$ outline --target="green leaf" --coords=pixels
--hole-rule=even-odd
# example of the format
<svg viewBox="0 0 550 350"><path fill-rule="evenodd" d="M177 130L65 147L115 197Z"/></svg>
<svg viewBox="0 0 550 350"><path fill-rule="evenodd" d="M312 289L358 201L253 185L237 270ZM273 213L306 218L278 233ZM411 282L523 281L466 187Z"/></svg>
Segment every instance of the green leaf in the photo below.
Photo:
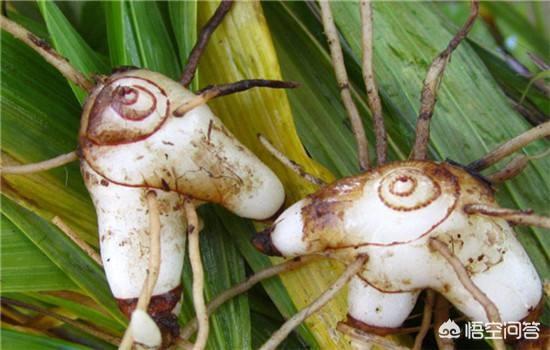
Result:
<svg viewBox="0 0 550 350"><path fill-rule="evenodd" d="M92 49L104 56L108 56L107 51L108 46L106 41L107 33L106 20L103 5L106 2L98 1L82 1L68 2L57 2L58 6L61 4L71 4L75 13L76 21L72 22L75 28L81 36Z"/></svg>
<svg viewBox="0 0 550 350"><path fill-rule="evenodd" d="M19 206L9 199L3 196L2 199L2 213L6 217L16 226L54 263L80 288L101 305L117 320L122 324L126 322L115 303L109 289L102 269L89 257L84 253L63 233L54 226L26 209Z"/></svg>
<svg viewBox="0 0 550 350"><path fill-rule="evenodd" d="M250 221L238 217L221 208L216 208L216 212L223 224L228 235L226 239L233 241L238 248L240 252L246 259L251 268L256 271L266 268L272 265L270 258L260 253L251 245L251 240L255 232L254 227ZM298 311L297 310L288 292L279 277L274 277L263 282L262 285L265 290L284 317L289 318ZM311 348L320 348L314 336L308 328L302 324L297 329L298 334L304 339Z"/></svg>
<svg viewBox="0 0 550 350"><path fill-rule="evenodd" d="M168 31L163 21L157 4L152 2L119 1L121 2L105 2L105 8L107 19L109 46L112 66L127 65L132 65L153 70L164 74L172 78L177 78L181 71Z"/></svg>
<svg viewBox="0 0 550 350"><path fill-rule="evenodd" d="M153 2L141 1L127 1L129 11L136 38L136 42L142 59L143 67L162 73L176 80L181 73L181 71L177 57L175 53L174 46L171 41L157 4Z"/></svg>
<svg viewBox="0 0 550 350"><path fill-rule="evenodd" d="M533 83L539 80L550 78L550 70L546 70L538 73L531 78L522 95L519 102L521 104L524 100L528 93Z"/></svg>
<svg viewBox="0 0 550 350"><path fill-rule="evenodd" d="M99 326L111 331L117 331L122 335L125 329L124 325L117 321L111 316L107 314L105 310L100 305L96 304L90 305L89 302L93 299L88 299L82 295L74 293L68 296L66 292L61 292L59 293L25 293L25 295L35 300L62 308L66 312L76 316L80 319L85 320L94 325Z"/></svg>
<svg viewBox="0 0 550 350"><path fill-rule="evenodd" d="M280 324L274 323L268 318L264 315L252 312L251 316L253 325L253 348L256 349L260 348L263 343L268 340L272 333L274 333L280 326ZM300 349L305 348L305 344L303 344L291 333L276 349L283 350Z"/></svg>
<svg viewBox="0 0 550 350"><path fill-rule="evenodd" d="M301 88L288 92L298 131L308 153L339 177L352 175L358 172L357 151L352 131L344 108L341 103L340 94L329 55L325 48L321 30L306 4L297 2L267 2L264 6L281 64L282 71L285 78L294 79L302 83ZM389 156L393 159L401 159L406 156L407 143L402 134L412 132L400 123L399 117L384 109L389 135ZM351 88L362 116L364 125L368 126L372 123L368 110L364 93L357 85L352 85ZM371 159L374 159L374 134L369 126L367 132L369 141ZM295 40L286 40L290 34ZM304 65L304 61L312 63Z"/></svg>
<svg viewBox="0 0 550 350"><path fill-rule="evenodd" d="M515 72L498 56L489 50L475 42L471 40L471 44L485 64L487 68L506 94L517 103L529 108L529 121L534 124L543 122L548 119L548 115L550 115L550 105L546 96L538 89L526 89L530 81L526 78L521 76ZM522 103L519 102L525 92L525 97Z"/></svg>
<svg viewBox="0 0 550 350"><path fill-rule="evenodd" d="M484 63L494 78L508 96L518 103L528 83L528 79L524 77L511 68L511 64L506 62L501 47L499 47L492 36L486 23L480 18L475 23L467 39ZM430 6L435 12L443 12L440 17L440 23L452 32L456 31L463 23L465 18L469 15L471 5L467 2L458 3L446 2L430 3ZM532 89L528 94L528 103L524 103L523 108L527 108L529 119L532 124L543 122L550 113L550 105L546 96L537 89ZM532 61L528 61L532 66Z"/></svg>
<svg viewBox="0 0 550 350"><path fill-rule="evenodd" d="M472 3L464 1L465 2L432 2L427 5L436 13L441 15L440 23L448 28L450 31L455 32L459 30L470 13ZM483 20L483 11L475 22L467 37L468 39L476 42L491 51L496 53L499 47L488 26ZM483 10L483 3L481 7Z"/></svg>
<svg viewBox="0 0 550 350"><path fill-rule="evenodd" d="M23 349L30 350L45 350L49 349L56 350L81 350L89 349L91 348L79 345L55 338L38 335L35 335L24 332L8 329L2 327L0 330L1 348L4 350L19 350Z"/></svg>
<svg viewBox="0 0 550 350"><path fill-rule="evenodd" d="M243 280L245 276L244 261L238 252L233 242L228 239L229 235L210 204L209 206L200 208L199 214L205 226L200 235L200 241L201 253L204 269L206 273L205 282L205 300L210 300L225 290ZM251 349L251 329L248 299L246 295L241 295L222 305L210 318L210 332L207 345L209 349ZM192 273L188 259L186 259L183 275L184 287L184 295L190 297L184 299L184 305L181 316L185 324L194 314L192 300Z"/></svg>
<svg viewBox="0 0 550 350"><path fill-rule="evenodd" d="M2 215L1 220L2 224L1 237L2 253L0 257L0 276L2 276L0 286L0 292L4 293L8 292L29 291L43 291L65 289L75 289L76 287L72 281L54 264L8 219Z"/></svg>
<svg viewBox="0 0 550 350"><path fill-rule="evenodd" d="M130 17L128 13L128 9L127 2L121 1L107 1L102 3L105 11L107 31L107 35L110 57L111 66L115 67L124 65L142 67L142 61L137 47L136 40Z"/></svg>
<svg viewBox="0 0 550 350"><path fill-rule="evenodd" d="M483 2L482 10L486 11L494 18L495 24L503 37L504 43L506 47L515 57L532 71L537 69L527 54L534 53L541 57L548 58L548 32L537 30L528 18L531 6L530 2L506 2L497 4L492 2Z"/></svg>
<svg viewBox="0 0 550 350"><path fill-rule="evenodd" d="M186 1L172 1L168 2L169 13L173 32L175 36L178 48L178 51L182 68L187 63L187 59L197 39L197 1L193 0ZM194 79L190 86L193 91L198 90L199 72L196 72Z"/></svg>
<svg viewBox="0 0 550 350"><path fill-rule="evenodd" d="M2 35L0 82L0 109L2 116L2 149L5 163L10 159L22 163L30 163L45 160L76 149L79 124L80 107L64 78L31 49L9 35ZM89 243L97 247L97 240L95 212L81 178L78 164L74 163L64 167L41 173L24 176L4 175L2 193L9 193L9 197L30 208L46 219L50 219L55 215L59 216Z"/></svg>
<svg viewBox="0 0 550 350"><path fill-rule="evenodd" d="M72 65L78 70L86 74L95 74L108 72L108 66L104 60L88 46L88 45L76 31L55 4L54 2L40 0L38 4L51 37L55 49L62 55L67 58ZM86 92L72 84L71 86L81 104L86 96Z"/></svg>

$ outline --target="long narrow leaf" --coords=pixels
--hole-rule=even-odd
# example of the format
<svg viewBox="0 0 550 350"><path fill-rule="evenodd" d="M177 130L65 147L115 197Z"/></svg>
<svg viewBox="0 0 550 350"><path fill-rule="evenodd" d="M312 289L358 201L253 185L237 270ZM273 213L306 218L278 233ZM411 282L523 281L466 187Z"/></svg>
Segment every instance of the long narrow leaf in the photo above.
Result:
<svg viewBox="0 0 550 350"><path fill-rule="evenodd" d="M24 332L2 328L0 330L1 348L5 350L18 350L22 349L31 350L81 350L90 349L90 348L65 341L49 337L34 335Z"/></svg>
<svg viewBox="0 0 550 350"><path fill-rule="evenodd" d="M90 75L108 72L108 66L103 58L93 51L88 45L74 29L53 1L41 1L38 3L55 48L62 55L67 58L74 67L82 72ZM85 92L71 84L72 87L78 99L82 103L86 96Z"/></svg>
<svg viewBox="0 0 550 350"><path fill-rule="evenodd" d="M60 292L38 293L25 293L25 295L35 300L47 303L59 307L80 319L85 320L96 326L102 327L111 331L117 331L122 335L125 329L123 325L112 318L112 316L108 315L103 308L91 299L81 294L73 292L62 291Z"/></svg>
<svg viewBox="0 0 550 350"><path fill-rule="evenodd" d="M115 303L109 289L102 269L90 258L83 253L73 242L54 226L26 209L22 208L6 197L2 197L2 213L16 226L49 258L78 286L88 293L92 298L105 307L108 312L116 319L123 324L126 322Z"/></svg>
<svg viewBox="0 0 550 350"><path fill-rule="evenodd" d="M254 226L248 221L238 217L222 209L216 209L217 215L221 218L226 231L226 239L234 241L240 252L246 259L249 265L256 271L269 267L273 263L268 257L258 252L251 244L251 239L255 233ZM279 277L275 277L261 283L263 287L281 313L286 318L290 318L297 310L288 292ZM314 335L305 325L300 325L296 330L311 348L319 348Z"/></svg>
<svg viewBox="0 0 550 350"><path fill-rule="evenodd" d="M10 158L21 163L31 163L47 159L76 149L79 124L80 107L68 85L61 75L32 50L8 34L2 34L0 85L0 109L2 116L2 150L5 162ZM26 206L49 220L54 215L60 216L88 242L97 245L95 212L83 183L77 162L67 166L38 174L28 175L4 175L2 191Z"/></svg>
<svg viewBox="0 0 550 350"><path fill-rule="evenodd" d="M72 289L76 288L73 282L54 264L10 221L4 216L1 217L2 227L0 239L1 239L2 253L0 257L0 275L2 276L0 284L0 292L4 293L8 292L29 291L42 291L66 289Z"/></svg>
<svg viewBox="0 0 550 350"><path fill-rule="evenodd" d="M141 1L128 1L127 3L136 41L143 67L152 69L156 71L164 74L174 79L178 78L181 72L173 44L170 39L167 29L163 21L157 4L153 2Z"/></svg>
<svg viewBox="0 0 550 350"><path fill-rule="evenodd" d="M211 206L200 208L199 214L205 225L200 235L201 255L206 274L205 287L205 294L207 301L211 299L233 285L245 279L244 259L240 256L234 243L228 239L228 234ZM251 333L250 314L247 295L242 295L228 302L218 309L210 318L211 332L206 346L210 349L251 349ZM187 258L183 275L185 291L184 306L182 313L182 318L185 324L194 314L192 305L191 291L193 275Z"/></svg>
<svg viewBox="0 0 550 350"><path fill-rule="evenodd" d="M173 32L175 36L178 47L178 51L182 67L184 67L187 61L187 59L197 39L197 1L193 0L189 0L187 1L170 1L168 4L171 23ZM191 84L191 89L195 91L198 89L199 76L197 71L194 79Z"/></svg>

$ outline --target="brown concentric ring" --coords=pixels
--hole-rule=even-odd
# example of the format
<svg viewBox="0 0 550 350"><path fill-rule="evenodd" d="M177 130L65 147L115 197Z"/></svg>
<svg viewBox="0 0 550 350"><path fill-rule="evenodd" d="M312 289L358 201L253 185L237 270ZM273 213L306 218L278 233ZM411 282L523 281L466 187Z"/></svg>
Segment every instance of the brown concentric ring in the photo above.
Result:
<svg viewBox="0 0 550 350"><path fill-rule="evenodd" d="M397 178L393 179L390 177L395 176L394 172L389 172L380 182L377 191L379 199L388 207L397 211L413 211L427 206L434 202L441 194L441 187L437 181L431 176L423 172L421 172L415 169L407 169L411 173L401 175L399 174ZM387 180L391 180L388 186L388 192L400 198L404 198L409 196L414 193L418 186L418 180L413 176L414 174L427 178L433 186L433 191L430 196L426 198L414 205L400 205L390 202L390 200L384 197L383 191L386 185ZM394 193L393 188L397 181L401 181L401 178L412 179L414 183L412 187L409 191L396 194ZM398 169L395 171L403 172L404 169Z"/></svg>

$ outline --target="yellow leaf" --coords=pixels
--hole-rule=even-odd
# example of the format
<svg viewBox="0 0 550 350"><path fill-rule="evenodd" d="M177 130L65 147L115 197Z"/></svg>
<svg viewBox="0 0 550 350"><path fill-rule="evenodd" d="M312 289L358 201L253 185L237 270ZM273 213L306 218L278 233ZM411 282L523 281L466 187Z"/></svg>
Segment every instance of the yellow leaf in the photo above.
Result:
<svg viewBox="0 0 550 350"><path fill-rule="evenodd" d="M288 170L266 152L258 141L256 135L261 132L280 150L293 160L304 166L307 171L328 181L333 180L333 175L309 158L305 152L296 131L286 91L261 88L257 88L246 92L221 98L210 104L214 111L237 138L254 152L275 171L285 186L287 197L287 206L315 190L315 187ZM269 30L259 2L237 2L214 34L201 61L200 70L200 85L228 83L244 79L260 78L267 79L281 79L280 68ZM341 263L325 260L281 276L284 284L299 310L311 302L335 280L342 271ZM344 290L318 313L309 318L306 323L313 333L321 348L331 348L348 349L350 345L335 330L336 323L345 317L347 307ZM204 25L214 12L217 6L215 2L199 2L199 26ZM274 264L280 260L273 259Z"/></svg>

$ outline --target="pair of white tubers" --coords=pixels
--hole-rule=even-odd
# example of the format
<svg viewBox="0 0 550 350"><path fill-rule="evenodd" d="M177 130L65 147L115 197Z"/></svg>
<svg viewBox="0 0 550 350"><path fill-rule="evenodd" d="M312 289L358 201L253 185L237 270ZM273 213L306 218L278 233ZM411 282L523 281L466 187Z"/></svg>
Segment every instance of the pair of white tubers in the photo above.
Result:
<svg viewBox="0 0 550 350"><path fill-rule="evenodd" d="M206 89L198 96L184 88L191 80L208 37L231 7L231 1L224 1L200 34L202 38L192 52L180 84L158 73L140 69L121 70L94 83L73 68L44 42L6 18L0 16L2 28L26 43L59 69L65 77L89 93L82 115L79 136L82 175L96 207L102 258L109 285L123 312L132 319L130 329L135 342L158 348L178 335L177 319L181 297L181 274L185 249L186 203L216 202L239 216L260 220L274 216L285 200L284 188L274 173L232 135L205 104L210 98L256 86L294 87L288 83L273 81L242 81L224 91L222 86ZM513 215L499 210L491 186L462 168L448 163L418 160L387 163L355 177L345 178L326 186L287 209L269 229L257 235L253 243L264 253L288 257L318 254L338 259L360 271L352 279L349 294L349 319L354 326L376 333L399 327L412 310L420 291L427 288L438 291L469 318L478 321L489 321L487 308L471 290L485 295L500 321L518 321L534 313L542 294L541 280L506 219ZM426 83L428 93L423 95L421 109L428 109L417 125L417 140L422 147L414 149L415 159L425 159L431 113L435 104L435 89L428 82L441 75L452 51L469 30L477 13L477 4L474 0L473 12L465 26L431 66ZM153 246L149 200L151 191L155 193L160 227L160 268L146 312L136 308L148 278ZM330 5L321 1L324 22L331 22ZM456 268L456 264L465 267L466 280L476 285L467 287ZM335 65L344 59L335 50L332 54ZM335 34L329 44L332 52L339 41ZM199 348L205 345L208 330L202 332ZM550 126L548 122L538 127L547 136ZM361 1L361 11L371 11L368 2ZM337 30L328 23L327 36ZM343 94L347 86L344 78L341 84ZM363 130L362 126L354 125L354 131ZM366 13L366 25L373 15ZM434 242L442 246L436 252ZM365 27L372 33L372 23ZM424 95L433 99L424 101Z"/></svg>
<svg viewBox="0 0 550 350"><path fill-rule="evenodd" d="M399 327L410 313L421 290L429 288L439 292L471 320L488 321L484 308L461 283L446 259L430 248L429 240L435 238L444 243L466 268L472 280L496 306L503 321L518 321L528 316L541 301L542 284L529 258L505 219L470 214L467 206L477 204L497 207L491 186L457 166L429 161L397 161L371 170L358 176L341 179L296 203L286 210L271 227L255 238L255 245L265 253L290 257L321 253L349 264L361 254L369 255L364 269L352 279L349 292L349 317L355 325L371 330ZM260 220L273 216L284 202L284 189L274 173L237 141L205 104L196 107L177 117L173 111L197 97L178 83L160 74L144 70L128 70L111 76L96 86L85 104L80 132L81 170L97 211L102 257L109 284L123 311L130 315L140 294L147 273L149 242L149 219L146 202L146 194L154 188L159 202L161 229L161 266L148 312L162 329L175 334L181 293L181 275L185 246L185 217L182 208L183 195L196 201L220 204L239 216Z"/></svg>

